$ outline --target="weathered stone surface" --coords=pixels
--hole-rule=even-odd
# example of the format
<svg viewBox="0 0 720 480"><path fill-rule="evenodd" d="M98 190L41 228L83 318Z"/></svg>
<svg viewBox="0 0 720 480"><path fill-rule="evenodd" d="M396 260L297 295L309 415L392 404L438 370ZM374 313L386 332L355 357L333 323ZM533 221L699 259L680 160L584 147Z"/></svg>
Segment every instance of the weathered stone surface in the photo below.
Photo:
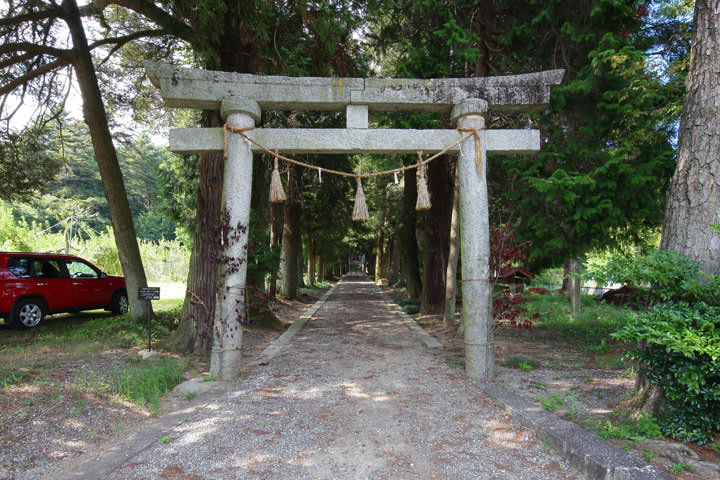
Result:
<svg viewBox="0 0 720 480"><path fill-rule="evenodd" d="M222 99L232 95L256 100L263 110L339 110L350 104L368 105L371 110L389 111L401 110L449 112L454 105L467 98L482 98L487 100L492 111L540 111L549 103L551 87L560 85L565 70L556 70L511 76L445 79L340 78L261 76L183 68L177 66L147 62L146 69L153 84L161 90L167 106L209 109L218 109Z"/></svg>
<svg viewBox="0 0 720 480"><path fill-rule="evenodd" d="M245 288L247 272L247 246L252 180L252 154L249 141L238 135L229 135L227 141L227 158L225 164L223 191L223 204L227 222L223 227L227 230L223 253L226 259L221 268L222 287L218 291L213 331L213 345L210 357L210 374L223 381L235 380L240 373L241 357L242 327L245 299ZM223 103L222 111L227 115L226 122L236 128L255 127L255 117L252 113L259 109L258 104L253 105L244 100L232 98ZM254 136L254 130L249 130L247 136Z"/></svg>
<svg viewBox="0 0 720 480"><path fill-rule="evenodd" d="M144 360L148 360L160 357L160 355L157 351L141 350L137 354Z"/></svg>
<svg viewBox="0 0 720 480"><path fill-rule="evenodd" d="M593 480L671 480L665 473L584 430L576 424L563 420L554 415L543 410L539 404L532 404L523 398L494 383L486 382L481 387L483 391L495 400L516 419L521 423L536 430L538 438L546 442L552 448L563 455L571 465Z"/></svg>
<svg viewBox="0 0 720 480"><path fill-rule="evenodd" d="M453 106L451 111L450 118L451 123L456 124L460 118L466 115L482 113L483 114L487 114L489 110L489 105L486 100L478 98L468 98Z"/></svg>
<svg viewBox="0 0 720 480"><path fill-rule="evenodd" d="M261 110L258 103L256 101L241 97L233 96L235 97L229 97L222 100L220 111L222 117L227 118L230 114L237 113L242 113L251 116L256 123L259 123L261 119Z"/></svg>
<svg viewBox="0 0 720 480"><path fill-rule="evenodd" d="M477 163L475 138L469 138L462 143L458 164L461 221L462 291L462 316L464 324L465 370L469 376L490 381L495 375L493 334L489 262L490 253L488 203L488 195L486 179L486 159L488 130L483 130L480 134L480 168ZM481 128L485 126L485 117L488 107L488 103L477 99L468 99L453 110L463 113L455 115L459 128Z"/></svg>
<svg viewBox="0 0 720 480"><path fill-rule="evenodd" d="M675 463L683 463L687 465L686 470L692 473L703 476L703 478L720 478L720 465L718 464L701 460L698 454L689 447L684 444L670 441L654 439L647 439L636 442L636 448L650 452L655 455L662 456L669 459Z"/></svg>
<svg viewBox="0 0 720 480"><path fill-rule="evenodd" d="M290 154L335 154L374 153L378 154L405 153L415 154L418 150L427 153L435 153L456 142L467 133L454 130L364 129L259 129L254 130L256 140L271 149L278 148L281 153ZM532 154L540 150L540 136L538 130L521 130L489 130L485 132L487 143L487 151L491 154ZM222 128L170 129L170 150L179 153L199 153L209 151L221 151L223 147L223 135ZM458 153L460 147L455 147L451 152ZM259 152L258 148L253 145L253 152Z"/></svg>
<svg viewBox="0 0 720 480"><path fill-rule="evenodd" d="M367 129L369 125L368 109L368 105L347 105L346 110L346 124L347 128L356 128Z"/></svg>
<svg viewBox="0 0 720 480"><path fill-rule="evenodd" d="M177 395L188 396L197 396L205 394L216 390L226 388L217 382L207 382L200 379L191 379L175 386L172 390L173 393Z"/></svg>

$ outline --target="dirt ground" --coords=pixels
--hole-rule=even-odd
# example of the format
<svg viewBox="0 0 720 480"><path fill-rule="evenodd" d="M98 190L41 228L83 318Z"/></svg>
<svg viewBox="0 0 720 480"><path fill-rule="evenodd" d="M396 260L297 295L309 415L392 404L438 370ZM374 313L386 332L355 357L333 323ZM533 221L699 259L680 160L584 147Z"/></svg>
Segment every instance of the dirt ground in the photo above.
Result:
<svg viewBox="0 0 720 480"><path fill-rule="evenodd" d="M504 325L495 331L497 382L528 400L539 403L546 409L591 431L597 422L612 419L612 413L623 407L633 392L635 373L633 366L620 360L623 350L619 345L609 345L606 352L600 353L585 346L559 340L546 332L516 328ZM462 368L464 342L456 335L457 327L443 328L440 316L424 316L417 319L418 323L440 341L444 347L443 354L449 364ZM666 472L673 478L680 480L720 479L717 474L697 475L690 472L675 473L670 470L676 462L661 456L654 456L650 463ZM720 455L710 447L688 444L702 462L709 462L720 465ZM634 447L628 440L608 440L647 461L641 449ZM511 368L509 360L516 360L537 361L537 366L530 369Z"/></svg>
<svg viewBox="0 0 720 480"><path fill-rule="evenodd" d="M373 283L361 275L348 275L292 341L264 366L250 369L232 389L193 415L167 435L168 442L154 442L107 476L107 480L160 480L164 478L182 478L228 480L241 478L286 479L412 479L532 479L537 480L582 479L586 478L573 470L561 456L547 449L531 430L520 425L479 391L478 383L445 364L444 359L425 347L397 315L393 314Z"/></svg>
<svg viewBox="0 0 720 480"><path fill-rule="evenodd" d="M109 392L103 392L103 377L127 365L126 358L137 355L137 349L116 349L91 353L86 358L68 361L64 354L48 348L45 354L46 372L19 385L0 390L0 480L36 479L51 473L62 459L91 454L125 435L153 416L150 411L119 399ZM274 341L283 331L262 329L250 326L245 328L243 339L243 360L248 363ZM273 307L279 319L288 326L321 296L322 290L309 295L303 295L296 301L279 300ZM208 366L204 360L191 358L189 376L207 374ZM184 399L168 396L161 402L160 413L170 411L181 405Z"/></svg>
<svg viewBox="0 0 720 480"><path fill-rule="evenodd" d="M97 383L102 381L103 375L124 365L128 356L138 354L133 350L115 349L92 354L86 359L69 361L60 354L47 351L48 374L17 386L0 391L0 480L14 480L39 478L55 470L64 458L89 455L130 432L153 416L149 411L119 400L109 393L98 392ZM602 354L578 345L560 342L539 332L502 327L496 333L498 382L532 401L543 402L556 414L588 428L590 423L605 419L626 401L633 388L634 377L629 365L622 364L617 359L622 352L615 345ZM445 361L456 368L462 369L463 343L455 335L455 328L442 328L439 317L422 317L417 320L428 331L443 343ZM280 331L258 329L251 326L245 330L243 341L243 358L247 362L254 358L280 335ZM282 322L288 325L324 293L318 292L311 296L302 296L299 301L279 301L274 308ZM669 472L673 462L657 455L651 463L663 469L675 479L692 480L714 477ZM508 366L508 361L514 354L530 357L538 362L538 366L526 371ZM720 456L709 447L692 446L701 460L720 464ZM182 405L183 399L169 396L161 406L161 411L170 411ZM207 369L207 364L195 358L192 362L191 374L202 375ZM621 448L627 441L614 441ZM642 458L642 451L630 450Z"/></svg>

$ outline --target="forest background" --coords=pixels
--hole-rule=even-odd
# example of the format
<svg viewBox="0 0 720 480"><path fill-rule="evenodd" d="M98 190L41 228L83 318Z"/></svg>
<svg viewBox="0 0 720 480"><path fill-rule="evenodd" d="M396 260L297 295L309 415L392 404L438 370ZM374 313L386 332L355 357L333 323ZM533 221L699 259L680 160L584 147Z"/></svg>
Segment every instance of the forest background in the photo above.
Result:
<svg viewBox="0 0 720 480"><path fill-rule="evenodd" d="M222 126L218 111L166 111L144 73L143 59L239 73L298 76L451 78L517 74L559 68L566 69L564 84L554 91L547 111L530 115L490 115L489 128L539 128L543 147L537 156L497 156L488 160L491 223L498 229L511 225L513 242L525 247L524 269L537 273L549 267L575 271L582 260L609 252L642 253L658 246L668 191L682 141L680 121L690 60L691 38L703 21L693 23L693 3L685 0L549 0L426 0L248 1L122 0L89 2L24 0L1 4L0 89L0 194L1 248L38 249L37 238L62 229L60 236L41 248L82 252L113 274L121 267L131 287L145 284L147 266L160 257L187 268L187 295L177 334L177 347L207 353L216 292L223 165L222 155L176 156L149 141L170 126ZM267 200L272 162L259 155L254 163L248 280L258 301L278 293L292 299L303 282L313 284L341 274L350 256L366 254L376 280L402 287L408 297L420 299L421 314L440 314L453 323L458 260L455 159L447 156L433 162L426 173L433 207L425 213L415 211L417 178L413 169L400 178L378 177L364 184L371 215L369 222L352 223L351 214L355 185L346 179L326 176L321 184L316 172L282 166L288 201L272 207ZM416 156L303 156L305 162L337 170L371 172L415 163ZM264 112L263 127L343 127L342 112ZM449 120L441 115L372 113L371 128L449 128ZM67 116L66 107L77 78L86 124ZM705 273L717 273L717 248L697 249ZM117 262L88 244L109 245L118 244ZM16 122L23 105L34 111L30 121ZM269 312L250 307L250 321ZM132 316L142 316L141 305L131 305ZM706 1L694 13L712 10Z"/></svg>
<svg viewBox="0 0 720 480"><path fill-rule="evenodd" d="M677 133L688 63L693 5L689 1L665 0L650 3L622 0L576 2L527 0L455 1L365 1L113 2L91 3L77 7L69 0L57 6L28 0L14 3L2 23L3 49L3 130L0 193L16 224L35 224L46 230L63 220L66 237L103 235L111 222L123 220L124 195L113 194L124 183L131 220L113 230L126 276L139 285L145 281L142 265L129 254L134 240L126 236L133 224L141 241L176 241L177 258L191 252L187 285L195 302L186 302L184 315L190 349L208 348L202 339L214 307L218 227L222 162L218 155L176 157L148 140L162 127L222 124L217 112L166 112L145 75L142 61L146 59L241 73L330 76L386 76L427 78L501 75L559 68L568 70L563 85L554 92L549 110L537 115L494 115L489 121L490 128L540 128L544 140L540 155L491 157L488 172L492 221L496 226L511 223L517 243L532 244L525 263L530 271L565 265L567 271L583 256L597 251L645 249L657 243L666 192L675 165ZM263 158L255 162L252 204L250 282L274 296L276 285L282 295L293 298L302 282L314 283L339 273L351 255L367 254L376 278L405 286L408 297L421 298L422 314L441 313L455 288L457 228L452 225L455 160L447 155L429 166L427 179L433 206L426 214L415 212L416 178L412 169L397 183L383 176L365 184L372 218L364 224L350 221L354 184L342 178L326 178L322 185L314 172L285 167L289 201L271 208L266 199L271 162ZM87 72L68 60L58 47L78 50L77 29L84 30L99 89L94 106L104 106L117 150L106 144L96 159L102 172L109 152L117 157L122 175L99 174L92 164L98 117L89 123L91 133L64 112L73 76L85 80ZM309 163L351 171L373 171L415 162L412 156L320 156L305 158ZM264 126L340 127L344 124L341 112L265 112ZM372 127L445 128L449 120L437 115L376 113L371 118ZM18 103L37 107L33 122L16 129L12 120ZM5 233L5 248L17 248L15 236ZM80 90L87 110L88 100L85 87ZM102 185L111 202L103 202Z"/></svg>
<svg viewBox="0 0 720 480"><path fill-rule="evenodd" d="M200 3L196 8L170 1L164 13L199 32L213 19L225 18L228 24L196 45L188 45L181 36L151 31L147 26L162 19L141 3L134 10L118 1L87 17L87 31L101 39L124 34L138 38L94 51L138 239L147 241L176 240L179 255L194 245L198 159L174 156L151 142L148 133L157 136L158 126L198 124L199 117L190 111L172 116L161 109L156 93L144 77L140 59L172 58L177 63L223 69L222 35L239 37L243 47L235 54L248 72L299 75L446 77L481 76L566 68L566 83L554 93L550 111L534 116L497 116L491 119L492 128L532 126L542 130L544 150L536 157L496 157L490 165L491 217L496 226L512 220L518 242L533 242L527 261L531 270L564 265L567 260L606 248L643 248L657 242L666 191L674 166L678 123L687 68L692 3L671 1L649 3L622 1L573 3L555 2L449 2L428 0L419 2L274 2ZM398 185L385 177L366 185L373 219L367 224L354 224L348 220L354 185L330 177L321 187L313 175L289 172L298 192L286 208L294 208L300 231L295 251L283 254L301 258L308 281L345 262L349 254L376 253L378 277L406 283L410 297L422 297L424 312L438 312L444 303L444 287L450 236L454 166L451 157L432 165L428 173L434 208L426 214L414 213L414 171ZM3 137L4 183L0 192L17 225L25 222L86 238L104 234L111 222L86 126L61 111L62 103L49 103L45 116L19 130L7 122ZM260 202L269 171L267 161L258 161L253 244L270 243L271 225L279 215ZM309 162L353 170L373 171L414 161L411 157L355 157L348 158L312 157ZM342 124L340 114L267 113L264 124L325 127ZM448 120L425 115L374 115L374 126L445 127ZM270 253L261 260L265 275L277 268L277 262ZM5 232L4 248L18 248L17 237ZM227 18L242 12L247 21L237 26ZM25 2L27 11L39 8L42 2ZM291 297L295 285L281 284ZM324 211L329 202L338 206L330 212Z"/></svg>

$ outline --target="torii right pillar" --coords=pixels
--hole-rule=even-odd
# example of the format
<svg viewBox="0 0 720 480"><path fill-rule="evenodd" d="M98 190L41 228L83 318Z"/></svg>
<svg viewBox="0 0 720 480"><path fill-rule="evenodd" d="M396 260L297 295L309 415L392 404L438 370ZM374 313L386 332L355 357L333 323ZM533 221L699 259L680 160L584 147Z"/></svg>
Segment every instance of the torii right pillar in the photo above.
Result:
<svg viewBox="0 0 720 480"><path fill-rule="evenodd" d="M491 294L489 279L489 260L490 254L488 196L486 177L486 157L485 118L488 112L488 102L481 99L467 99L454 106L451 115L451 120L456 123L458 129L474 129L479 138L471 137L461 143L458 168L460 197L462 277L462 316L464 324L465 370L469 376L483 380L492 380L495 374L494 339Z"/></svg>

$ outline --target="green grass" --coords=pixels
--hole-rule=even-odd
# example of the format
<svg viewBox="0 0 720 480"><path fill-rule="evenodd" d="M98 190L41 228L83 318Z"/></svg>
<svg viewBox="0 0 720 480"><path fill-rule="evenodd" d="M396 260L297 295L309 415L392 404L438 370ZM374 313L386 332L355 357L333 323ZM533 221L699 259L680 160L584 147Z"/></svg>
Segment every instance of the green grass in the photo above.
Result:
<svg viewBox="0 0 720 480"><path fill-rule="evenodd" d="M557 411L560 407L564 405L564 398L560 395L554 394L550 394L548 398L543 398L539 396L534 399L534 401L541 403L543 409L549 412L553 413Z"/></svg>
<svg viewBox="0 0 720 480"><path fill-rule="evenodd" d="M298 294L303 296L303 294L312 296L317 294L323 290L331 287L331 282L327 281L318 282L312 287L302 287L298 289Z"/></svg>
<svg viewBox="0 0 720 480"><path fill-rule="evenodd" d="M80 360L91 367L102 352L114 348L128 348L147 345L147 325L145 321L132 321L128 315L115 317L105 312L93 311L69 315L51 316L33 330L19 330L5 326L0 334L0 391L19 385L47 385L51 390L56 391L56 385L47 384L54 378L52 372L69 361ZM119 366L118 371L111 374L95 372L92 368L71 379L71 383L63 386L62 392L79 397L88 394L116 392L119 377L126 368ZM180 311L182 299L159 301L153 323L153 340L166 338L176 326ZM133 370L138 365L132 365Z"/></svg>
<svg viewBox="0 0 720 480"><path fill-rule="evenodd" d="M182 379L187 364L185 360L168 357L163 357L146 361L134 356L137 360L137 365L130 368L123 373L118 383L117 392L121 398L138 404L142 406L148 406L154 412L158 412L160 397L168 390L179 383Z"/></svg>
<svg viewBox="0 0 720 480"><path fill-rule="evenodd" d="M183 303L185 299L161 299L160 300L152 301L153 311L157 313L172 311L178 308L182 308Z"/></svg>
<svg viewBox="0 0 720 480"><path fill-rule="evenodd" d="M597 364L600 368L617 370L625 367L625 362L622 355L612 355L607 357L597 357L595 360Z"/></svg>
<svg viewBox="0 0 720 480"><path fill-rule="evenodd" d="M672 473L683 473L688 466L689 468L689 464L682 462L678 463L676 463L672 465L671 469L670 469Z"/></svg>
<svg viewBox="0 0 720 480"><path fill-rule="evenodd" d="M560 335L561 339L578 341L594 346L600 350L606 350L603 341L608 341L608 335L627 323L627 315L631 312L628 308L599 303L590 296L582 296L582 302L581 315L575 318L571 318L569 313L570 309L569 300L564 294L555 293L544 295L529 296L530 302L525 304L528 311L524 316L531 317L536 312L542 314L537 318L532 319L534 329L541 331L551 331Z"/></svg>
<svg viewBox="0 0 720 480"><path fill-rule="evenodd" d="M530 371L533 369L538 367L540 363L537 359L524 355L510 355L506 360L507 365L511 368L516 368L521 369L525 371Z"/></svg>
<svg viewBox="0 0 720 480"><path fill-rule="evenodd" d="M111 348L125 348L144 344L147 339L147 324L145 320L133 321L128 314L121 316L113 316L106 312L95 311L75 314L49 317L35 329L28 330L6 329L0 341L0 360L2 355L20 349L26 351L30 348L52 347L79 352L88 352ZM176 326L182 304L182 299L159 300L152 323L154 339L167 336Z"/></svg>
<svg viewBox="0 0 720 480"><path fill-rule="evenodd" d="M604 439L614 439L635 441L639 441L650 438L651 439L662 438L662 434L653 416L648 414L643 414L639 419L635 420L631 418L620 418L620 420L614 423L610 420L599 421L594 427L595 430L600 437Z"/></svg>
<svg viewBox="0 0 720 480"><path fill-rule="evenodd" d="M4 367L0 367L0 392L5 389L13 385L19 384L23 382L28 375L28 372L24 371L19 371L13 368Z"/></svg>
<svg viewBox="0 0 720 480"><path fill-rule="evenodd" d="M394 299L395 302L402 307L402 308L407 314L412 315L419 313L420 309L421 300L416 298L404 298L400 297Z"/></svg>

